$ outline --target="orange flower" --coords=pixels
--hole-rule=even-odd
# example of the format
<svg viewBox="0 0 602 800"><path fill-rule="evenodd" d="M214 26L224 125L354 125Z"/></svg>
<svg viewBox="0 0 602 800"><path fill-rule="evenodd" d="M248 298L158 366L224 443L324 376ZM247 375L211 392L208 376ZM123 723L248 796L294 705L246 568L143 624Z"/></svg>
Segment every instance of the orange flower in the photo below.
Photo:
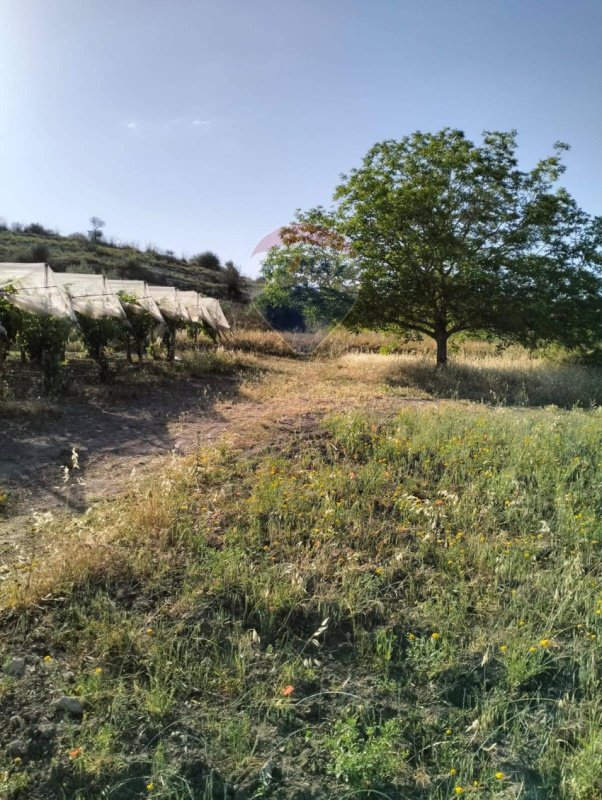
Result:
<svg viewBox="0 0 602 800"><path fill-rule="evenodd" d="M282 691L282 695L286 697L287 697L293 694L294 690L294 686L292 685L287 685Z"/></svg>
<svg viewBox="0 0 602 800"><path fill-rule="evenodd" d="M70 750L68 754L70 759L74 759L78 757L81 753L83 748L81 746L74 749Z"/></svg>

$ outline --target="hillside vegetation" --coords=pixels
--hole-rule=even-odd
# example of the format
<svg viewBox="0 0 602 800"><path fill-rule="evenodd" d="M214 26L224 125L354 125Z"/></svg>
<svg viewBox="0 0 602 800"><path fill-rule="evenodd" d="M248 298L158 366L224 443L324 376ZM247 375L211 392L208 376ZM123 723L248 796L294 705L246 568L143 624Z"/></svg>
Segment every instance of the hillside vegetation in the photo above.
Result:
<svg viewBox="0 0 602 800"><path fill-rule="evenodd" d="M66 236L48 230L39 225L31 225L18 230L0 229L0 261L15 261L46 262L57 271L102 273L110 277L144 280L152 284L175 286L183 290L195 290L204 295L224 299L247 300L253 281L243 278L241 286L242 296L233 297L225 269L207 269L190 260L180 258L166 251L162 252L150 246L143 250L131 244L116 244L102 239L94 243L83 234L78 233Z"/></svg>
<svg viewBox="0 0 602 800"><path fill-rule="evenodd" d="M194 457L167 465L153 480L133 485L131 496L59 525L40 519L39 530L54 538L54 553L40 566L34 556L3 583L1 626L6 659L25 658L23 675L5 673L0 683L6 744L21 739L24 752L5 753L0 764L1 796L34 800L114 798L226 798L444 800L453 797L595 800L602 795L601 677L602 597L600 546L602 420L598 410L558 410L569 399L553 381L542 397L539 374L524 369L524 403L557 401L557 406L526 408L434 399L407 356L361 355L311 362L263 360L270 373L245 387L249 399L281 398L285 424L248 430L245 442L201 448ZM302 408L333 409L327 416L300 414ZM487 388L493 365L484 363L482 381ZM474 361L472 381L478 383L479 365Z"/></svg>

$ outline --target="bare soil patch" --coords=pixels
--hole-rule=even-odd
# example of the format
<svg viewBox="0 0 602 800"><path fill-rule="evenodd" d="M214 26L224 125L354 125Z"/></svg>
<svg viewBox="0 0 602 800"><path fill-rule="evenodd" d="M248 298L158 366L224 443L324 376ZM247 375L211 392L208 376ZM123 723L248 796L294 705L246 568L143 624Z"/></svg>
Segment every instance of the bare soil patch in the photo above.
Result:
<svg viewBox="0 0 602 800"><path fill-rule="evenodd" d="M428 402L424 397L403 397L382 391L383 387L368 372L361 381L356 374L328 361L304 361L265 357L266 371L258 377L211 375L200 378L177 377L170 381L123 384L105 393L94 392L91 397L66 397L37 412L33 417L0 418L0 488L10 493L9 512L0 517L0 568L17 559L28 560L45 546L40 540L40 514L84 513L95 503L122 494L131 488L133 479L145 473L160 470L162 462L194 453L195 449L226 437L239 446L252 447L265 440L277 447L280 440L307 433L325 413L377 407L384 416L394 412L401 402Z"/></svg>

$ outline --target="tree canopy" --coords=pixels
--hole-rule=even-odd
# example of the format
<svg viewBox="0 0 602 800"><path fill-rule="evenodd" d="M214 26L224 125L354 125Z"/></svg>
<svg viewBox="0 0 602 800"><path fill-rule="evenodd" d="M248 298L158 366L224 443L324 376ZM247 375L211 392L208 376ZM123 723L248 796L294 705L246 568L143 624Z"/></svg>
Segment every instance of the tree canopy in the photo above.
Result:
<svg viewBox="0 0 602 800"><path fill-rule="evenodd" d="M602 219L588 216L564 188L555 186L564 171L561 156L568 146L558 142L552 153L526 172L518 168L516 132L484 132L481 144L472 143L460 130L445 129L436 133L417 132L398 140L381 141L369 150L361 166L342 178L336 190L333 228L344 237L349 255L356 258L361 277L357 301L348 319L351 324L380 328L391 327L418 332L436 339L438 364L446 363L448 338L459 331L483 331L530 345L554 341L571 346L593 346L600 341L601 314Z"/></svg>
<svg viewBox="0 0 602 800"><path fill-rule="evenodd" d="M265 289L258 302L261 311L275 327L283 329L296 329L315 326L326 326L343 318L349 311L355 299L357 288L357 262L350 254L343 237L335 231L335 222L319 207L303 214L299 212L294 222L280 230L282 245L271 248L262 266L262 276L265 280Z"/></svg>

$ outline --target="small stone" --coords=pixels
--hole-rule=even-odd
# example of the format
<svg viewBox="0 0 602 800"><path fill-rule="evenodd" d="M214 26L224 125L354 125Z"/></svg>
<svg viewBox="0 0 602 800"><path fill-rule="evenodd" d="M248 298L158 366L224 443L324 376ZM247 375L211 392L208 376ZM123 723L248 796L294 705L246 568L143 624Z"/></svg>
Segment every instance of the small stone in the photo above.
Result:
<svg viewBox="0 0 602 800"><path fill-rule="evenodd" d="M23 740L19 739L15 739L10 742L7 747L8 754L12 757L22 757L26 755L28 748L27 744Z"/></svg>
<svg viewBox="0 0 602 800"><path fill-rule="evenodd" d="M63 711L73 716L83 716L83 706L78 698L67 696L63 696L56 704L56 709L59 711Z"/></svg>
<svg viewBox="0 0 602 800"><path fill-rule="evenodd" d="M25 659L21 657L13 657L7 668L7 673L10 677L17 678L21 678L25 671Z"/></svg>

